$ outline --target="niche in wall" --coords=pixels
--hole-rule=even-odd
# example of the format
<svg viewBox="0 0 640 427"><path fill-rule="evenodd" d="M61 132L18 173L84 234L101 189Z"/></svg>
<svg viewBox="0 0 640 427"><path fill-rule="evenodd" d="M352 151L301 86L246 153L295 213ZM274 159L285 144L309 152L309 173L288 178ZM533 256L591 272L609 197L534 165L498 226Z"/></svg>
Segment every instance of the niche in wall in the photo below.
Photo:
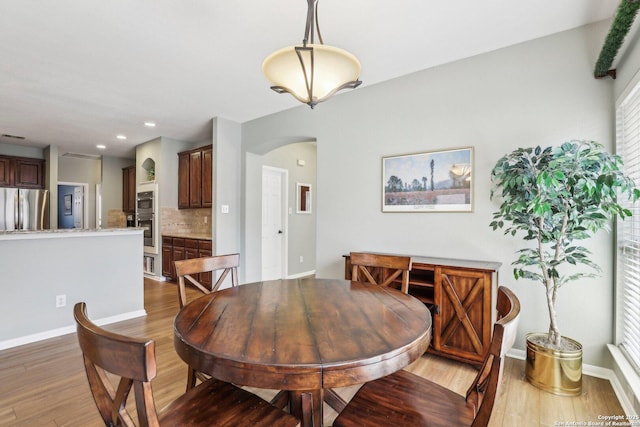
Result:
<svg viewBox="0 0 640 427"><path fill-rule="evenodd" d="M145 179L149 181L154 181L155 179L155 161L150 158L146 158L142 164L142 168L146 171L146 174Z"/></svg>

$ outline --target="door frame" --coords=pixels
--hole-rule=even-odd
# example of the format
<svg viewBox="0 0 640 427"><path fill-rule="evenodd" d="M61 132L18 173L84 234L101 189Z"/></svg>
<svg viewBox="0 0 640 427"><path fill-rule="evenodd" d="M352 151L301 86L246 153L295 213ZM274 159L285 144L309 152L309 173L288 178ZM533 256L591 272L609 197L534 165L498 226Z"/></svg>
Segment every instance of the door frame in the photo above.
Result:
<svg viewBox="0 0 640 427"><path fill-rule="evenodd" d="M271 166L263 165L261 172L261 184L263 181L264 174L266 170L280 174L282 183L281 188L281 206L282 224L284 236L281 251L281 278L286 278L288 274L288 255L289 239L288 235L289 189L289 170ZM261 249L261 269L260 274L263 279L264 267L262 251L262 237L260 238ZM261 223L260 230L262 235L262 220L264 217L264 211L261 210ZM261 186L261 196L264 197L262 184Z"/></svg>
<svg viewBox="0 0 640 427"><path fill-rule="evenodd" d="M57 186L61 185L66 186L83 187L83 229L89 229L89 209L88 205L89 185L88 183L69 182L63 181L58 181Z"/></svg>

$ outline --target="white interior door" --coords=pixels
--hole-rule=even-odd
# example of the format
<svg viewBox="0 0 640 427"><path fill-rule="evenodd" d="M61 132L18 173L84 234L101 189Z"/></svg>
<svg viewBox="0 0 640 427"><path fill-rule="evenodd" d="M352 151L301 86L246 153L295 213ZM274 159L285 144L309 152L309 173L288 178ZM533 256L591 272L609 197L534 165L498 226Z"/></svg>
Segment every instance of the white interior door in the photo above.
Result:
<svg viewBox="0 0 640 427"><path fill-rule="evenodd" d="M288 170L273 168L264 166L262 176L262 280L270 280L283 278L286 271L286 252L287 246L286 241L286 215Z"/></svg>

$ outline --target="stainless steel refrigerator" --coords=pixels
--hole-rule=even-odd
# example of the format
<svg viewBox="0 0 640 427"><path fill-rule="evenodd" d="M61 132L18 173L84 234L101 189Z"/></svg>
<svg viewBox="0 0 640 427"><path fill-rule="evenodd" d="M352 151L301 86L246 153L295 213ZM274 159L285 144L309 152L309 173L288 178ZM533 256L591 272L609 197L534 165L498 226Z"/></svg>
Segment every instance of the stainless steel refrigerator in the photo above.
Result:
<svg viewBox="0 0 640 427"><path fill-rule="evenodd" d="M40 230L49 228L48 202L49 196L49 190L8 188L0 188L0 231L29 230Z"/></svg>

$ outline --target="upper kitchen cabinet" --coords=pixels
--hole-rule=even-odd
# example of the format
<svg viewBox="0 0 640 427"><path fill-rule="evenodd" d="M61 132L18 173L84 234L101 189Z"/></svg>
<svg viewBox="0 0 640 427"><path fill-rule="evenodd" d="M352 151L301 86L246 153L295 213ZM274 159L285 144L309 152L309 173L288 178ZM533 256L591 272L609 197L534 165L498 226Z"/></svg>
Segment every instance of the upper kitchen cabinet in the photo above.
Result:
<svg viewBox="0 0 640 427"><path fill-rule="evenodd" d="M0 156L0 186L11 186L13 181L11 171L11 166L9 158Z"/></svg>
<svg viewBox="0 0 640 427"><path fill-rule="evenodd" d="M213 162L212 145L206 146L183 152L178 153L178 207L182 209L189 208L206 208L212 206L212 168Z"/></svg>
<svg viewBox="0 0 640 427"><path fill-rule="evenodd" d="M136 207L136 166L130 166L122 169L123 175L122 183L123 185L122 189L123 205L123 212L132 214L135 213Z"/></svg>
<svg viewBox="0 0 640 427"><path fill-rule="evenodd" d="M45 161L41 159L17 157L11 156L0 156L0 186L7 187L12 187L36 189L44 189Z"/></svg>

